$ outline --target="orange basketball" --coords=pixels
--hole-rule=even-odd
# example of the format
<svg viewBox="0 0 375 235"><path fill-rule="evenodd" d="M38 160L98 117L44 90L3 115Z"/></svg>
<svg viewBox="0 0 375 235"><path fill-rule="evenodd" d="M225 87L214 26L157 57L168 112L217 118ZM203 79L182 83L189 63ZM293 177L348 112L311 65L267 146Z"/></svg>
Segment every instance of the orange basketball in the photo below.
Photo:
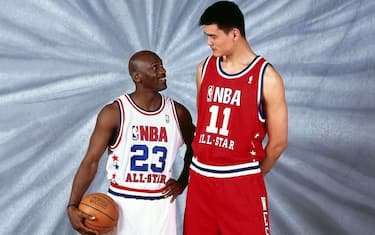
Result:
<svg viewBox="0 0 375 235"><path fill-rule="evenodd" d="M111 232L117 223L119 213L118 211L118 207L114 200L109 196L105 194L101 193L93 193L89 194L82 198L78 208L85 213L91 216L95 216L95 220L85 220L84 224L91 229L95 230L101 233Z"/></svg>

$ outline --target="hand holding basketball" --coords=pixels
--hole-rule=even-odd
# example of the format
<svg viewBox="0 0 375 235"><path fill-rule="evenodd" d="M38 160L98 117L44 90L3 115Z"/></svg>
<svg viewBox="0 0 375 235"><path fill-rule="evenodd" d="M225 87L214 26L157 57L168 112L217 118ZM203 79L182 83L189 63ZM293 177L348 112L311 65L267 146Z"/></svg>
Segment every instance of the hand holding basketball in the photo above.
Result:
<svg viewBox="0 0 375 235"><path fill-rule="evenodd" d="M96 217L94 220L86 219L84 220L84 224L89 228L93 230L98 231L100 234L108 232L113 230L117 223L118 217L119 216L118 207L114 200L109 196L105 194L101 193L93 193L87 195L83 197L78 207L78 209L88 215Z"/></svg>

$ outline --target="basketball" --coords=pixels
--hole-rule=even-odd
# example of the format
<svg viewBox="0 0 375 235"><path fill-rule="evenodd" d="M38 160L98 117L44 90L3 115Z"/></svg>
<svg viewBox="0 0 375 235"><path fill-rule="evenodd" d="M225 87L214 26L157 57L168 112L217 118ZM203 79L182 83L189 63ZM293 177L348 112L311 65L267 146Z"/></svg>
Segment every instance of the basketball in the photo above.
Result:
<svg viewBox="0 0 375 235"><path fill-rule="evenodd" d="M118 211L118 207L114 200L109 196L105 194L101 193L92 193L83 197L80 203L78 209L91 216L95 216L95 220L85 220L84 223L88 228L95 230L101 233L111 232L117 223L119 213Z"/></svg>

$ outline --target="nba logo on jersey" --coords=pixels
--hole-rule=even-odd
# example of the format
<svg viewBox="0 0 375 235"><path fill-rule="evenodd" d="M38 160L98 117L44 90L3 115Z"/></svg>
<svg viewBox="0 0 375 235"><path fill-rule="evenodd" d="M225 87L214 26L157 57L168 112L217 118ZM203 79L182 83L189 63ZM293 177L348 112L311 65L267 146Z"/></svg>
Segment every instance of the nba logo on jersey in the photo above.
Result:
<svg viewBox="0 0 375 235"><path fill-rule="evenodd" d="M169 123L169 115L165 115L165 119L166 123Z"/></svg>
<svg viewBox="0 0 375 235"><path fill-rule="evenodd" d="M139 138L139 134L138 127L136 126L132 126L132 139L134 140L138 140Z"/></svg>
<svg viewBox="0 0 375 235"><path fill-rule="evenodd" d="M250 76L248 80L248 84L252 84L253 78L253 76Z"/></svg>
<svg viewBox="0 0 375 235"><path fill-rule="evenodd" d="M207 102L211 102L213 98L214 88L214 87L215 86L211 85L209 87L208 85L207 98Z"/></svg>

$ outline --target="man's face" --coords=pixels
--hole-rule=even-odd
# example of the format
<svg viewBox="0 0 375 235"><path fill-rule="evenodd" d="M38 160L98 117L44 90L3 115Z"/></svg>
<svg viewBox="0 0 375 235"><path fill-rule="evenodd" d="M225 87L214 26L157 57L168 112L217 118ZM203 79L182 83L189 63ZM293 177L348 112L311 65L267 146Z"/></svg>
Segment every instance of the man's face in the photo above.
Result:
<svg viewBox="0 0 375 235"><path fill-rule="evenodd" d="M208 46L212 49L213 55L218 57L223 56L230 54L233 46L233 33L234 32L230 31L227 33L220 29L218 27L216 24L204 25L204 33L206 34L207 38L207 42Z"/></svg>
<svg viewBox="0 0 375 235"><path fill-rule="evenodd" d="M152 90L161 91L166 89L167 88L166 79L166 71L164 67L163 66L162 61L159 57L155 55L150 55L144 63L144 65L142 69L143 71L143 75L144 79L142 81L143 87Z"/></svg>

